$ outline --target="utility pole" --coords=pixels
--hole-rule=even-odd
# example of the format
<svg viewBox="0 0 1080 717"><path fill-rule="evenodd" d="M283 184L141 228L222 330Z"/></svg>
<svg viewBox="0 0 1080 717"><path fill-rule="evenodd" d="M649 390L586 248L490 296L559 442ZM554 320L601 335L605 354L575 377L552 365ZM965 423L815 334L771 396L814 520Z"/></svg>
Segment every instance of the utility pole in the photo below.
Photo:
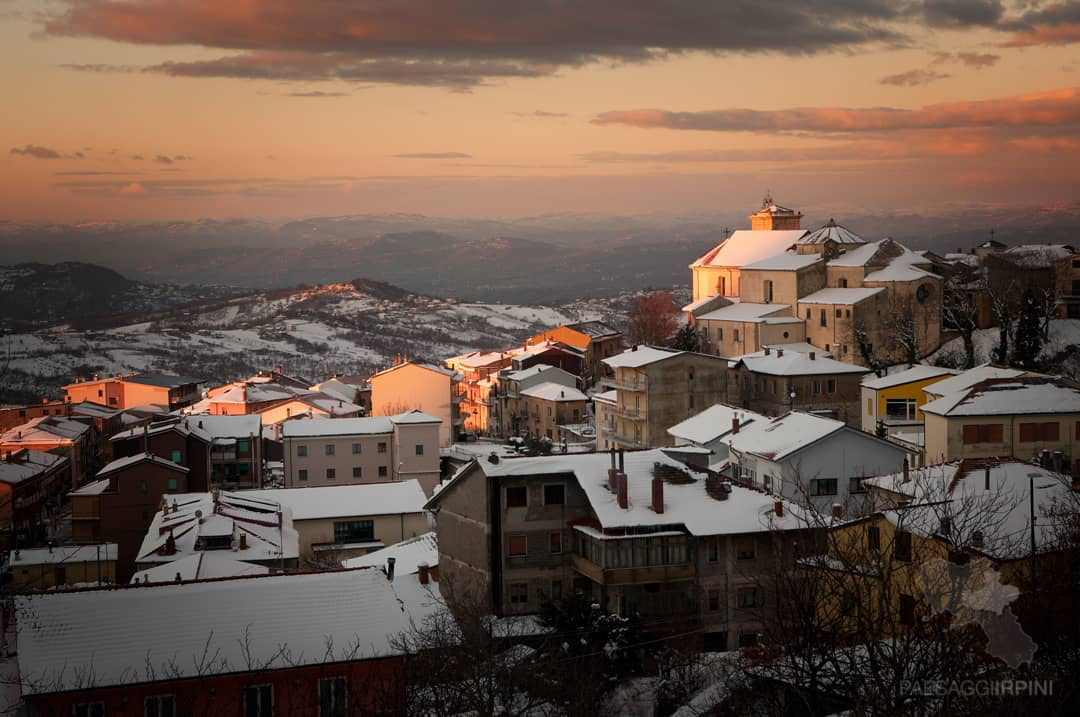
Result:
<svg viewBox="0 0 1080 717"><path fill-rule="evenodd" d="M1034 591L1036 585L1036 526L1035 522L1034 481L1035 473L1029 473L1029 495L1030 517L1030 564L1031 586Z"/></svg>

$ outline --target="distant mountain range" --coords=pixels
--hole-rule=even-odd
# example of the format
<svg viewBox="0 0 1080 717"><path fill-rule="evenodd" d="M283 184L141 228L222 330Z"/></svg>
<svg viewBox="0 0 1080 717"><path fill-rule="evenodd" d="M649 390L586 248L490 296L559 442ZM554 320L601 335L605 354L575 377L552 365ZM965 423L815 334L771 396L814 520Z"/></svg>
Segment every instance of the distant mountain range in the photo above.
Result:
<svg viewBox="0 0 1080 717"><path fill-rule="evenodd" d="M265 288L346 281L356 276L397 284L412 292L471 300L550 303L613 295L628 290L686 284L689 280L688 263L723 239L726 230L747 225L745 217L733 214L616 217L596 215L556 214L510 221L449 219L397 214L315 218L278 224L255 220L209 221L133 224L30 225L0 222L0 254L9 262L76 261L103 265L135 280L176 285L191 284ZM1059 207L1016 209L967 207L936 215L871 213L834 218L870 240L890 235L916 248L928 248L943 252L970 248L991 235L1008 244L1074 242L1080 229L1080 204ZM812 228L831 218L808 213L803 225Z"/></svg>

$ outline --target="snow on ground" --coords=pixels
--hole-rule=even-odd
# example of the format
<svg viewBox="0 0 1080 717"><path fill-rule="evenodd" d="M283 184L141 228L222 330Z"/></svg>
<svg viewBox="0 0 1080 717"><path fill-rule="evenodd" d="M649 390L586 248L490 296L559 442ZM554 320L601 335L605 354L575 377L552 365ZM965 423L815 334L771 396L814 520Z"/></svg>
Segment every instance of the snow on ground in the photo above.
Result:
<svg viewBox="0 0 1080 717"><path fill-rule="evenodd" d="M1053 358L1071 346L1080 346L1080 320L1076 319L1050 320L1049 339L1044 345L1041 354L1041 358ZM999 341L999 328L993 327L974 331L973 340L975 347L975 363L979 364L991 361L991 356ZM963 359L963 340L958 337L946 343L926 359L926 363L934 364L939 359L946 356L952 356Z"/></svg>

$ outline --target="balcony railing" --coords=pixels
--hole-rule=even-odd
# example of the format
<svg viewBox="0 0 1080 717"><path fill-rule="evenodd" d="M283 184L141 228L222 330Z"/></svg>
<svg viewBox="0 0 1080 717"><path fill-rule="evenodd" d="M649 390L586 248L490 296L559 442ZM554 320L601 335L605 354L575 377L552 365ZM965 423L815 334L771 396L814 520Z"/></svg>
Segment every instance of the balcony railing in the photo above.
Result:
<svg viewBox="0 0 1080 717"><path fill-rule="evenodd" d="M687 534L672 531L628 536L609 536L587 527L578 526L574 529L572 558L575 570L602 585L639 584L693 579L694 570L690 560Z"/></svg>
<svg viewBox="0 0 1080 717"><path fill-rule="evenodd" d="M645 442L641 439L623 435L614 432L609 438L614 441L633 448L648 448Z"/></svg>
<svg viewBox="0 0 1080 717"><path fill-rule="evenodd" d="M625 406L616 403L614 406L609 406L607 410L611 413L623 417L633 419L641 419L645 418L645 410L639 407Z"/></svg>
<svg viewBox="0 0 1080 717"><path fill-rule="evenodd" d="M647 379L643 378L627 379L621 379L613 377L603 377L601 380L602 385L613 388L631 391L643 392L647 390Z"/></svg>

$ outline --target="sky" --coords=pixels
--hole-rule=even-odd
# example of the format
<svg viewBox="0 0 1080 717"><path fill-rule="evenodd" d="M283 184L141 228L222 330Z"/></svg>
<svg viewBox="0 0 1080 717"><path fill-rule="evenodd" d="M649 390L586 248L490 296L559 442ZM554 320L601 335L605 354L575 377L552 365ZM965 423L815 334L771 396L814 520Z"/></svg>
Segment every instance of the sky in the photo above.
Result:
<svg viewBox="0 0 1080 717"><path fill-rule="evenodd" d="M0 65L6 97L0 112L0 220L35 222L149 221L252 217L271 219L389 212L507 218L558 212L632 213L754 210L768 190L782 205L836 212L935 211L957 206L1058 206L1080 200L1080 0L521 0L0 0Z"/></svg>

